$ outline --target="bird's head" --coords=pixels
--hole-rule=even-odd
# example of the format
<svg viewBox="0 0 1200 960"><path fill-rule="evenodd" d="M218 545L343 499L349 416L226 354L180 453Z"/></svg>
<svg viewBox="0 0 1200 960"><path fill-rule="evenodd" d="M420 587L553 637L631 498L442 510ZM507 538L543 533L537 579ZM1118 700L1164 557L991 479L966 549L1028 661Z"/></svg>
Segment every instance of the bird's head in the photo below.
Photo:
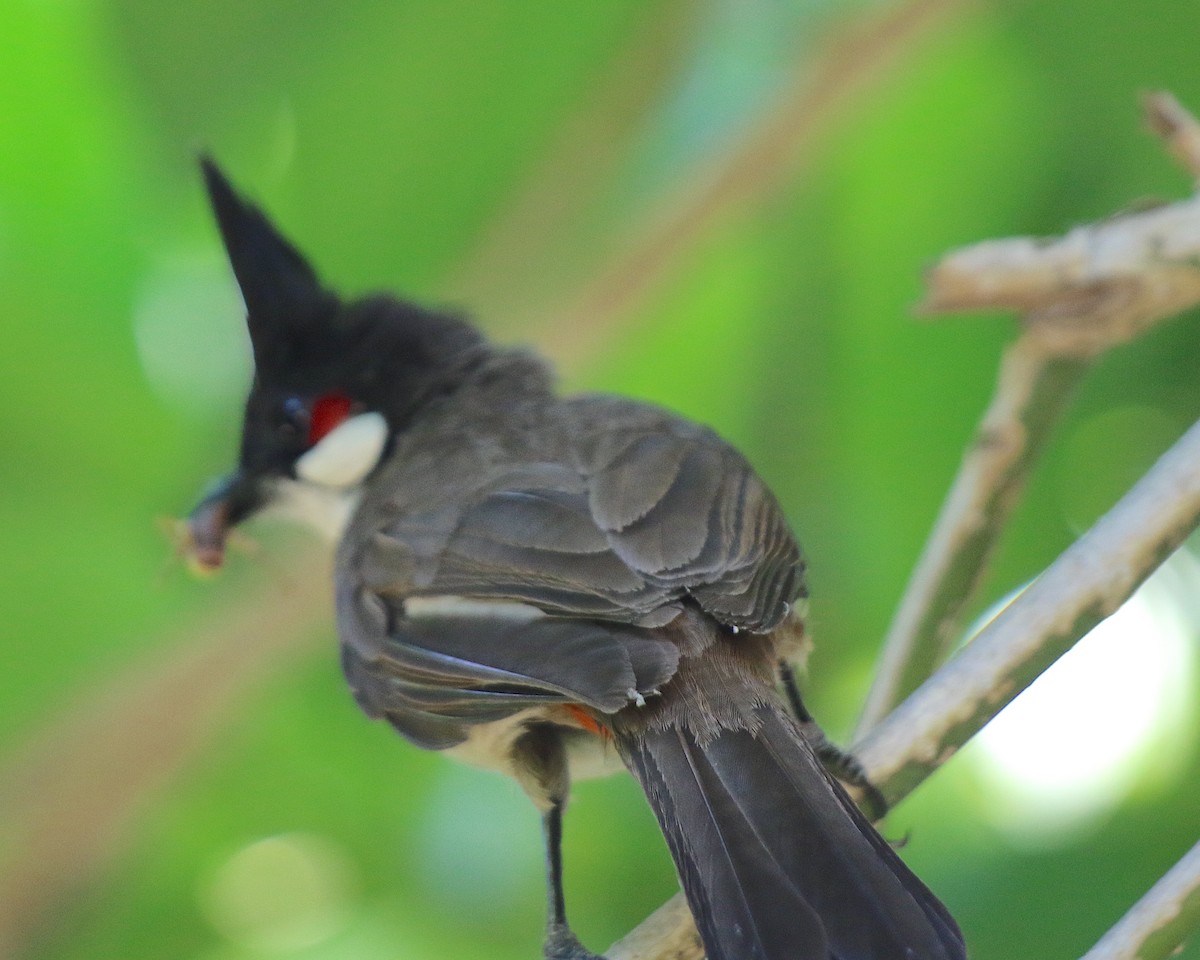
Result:
<svg viewBox="0 0 1200 960"><path fill-rule="evenodd" d="M385 456L392 439L425 401L449 387L486 347L482 336L463 320L382 295L346 301L323 286L307 261L258 208L241 197L211 160L201 160L209 197L245 307L255 373L245 407L239 461L235 470L217 483L188 516L192 558L200 567L212 569L222 564L226 536L234 526L273 502L298 499L297 493L315 493L329 503L346 502Z"/></svg>

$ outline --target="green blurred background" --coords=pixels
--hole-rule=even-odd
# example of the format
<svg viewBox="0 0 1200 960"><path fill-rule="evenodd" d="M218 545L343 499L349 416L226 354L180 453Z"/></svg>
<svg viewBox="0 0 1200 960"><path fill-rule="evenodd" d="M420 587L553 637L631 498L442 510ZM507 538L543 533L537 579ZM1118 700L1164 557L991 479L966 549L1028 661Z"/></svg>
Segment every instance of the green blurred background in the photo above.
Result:
<svg viewBox="0 0 1200 960"><path fill-rule="evenodd" d="M248 363L237 301L196 177L195 153L211 149L240 187L261 200L332 284L354 292L381 286L469 309L498 340L539 343L560 362L565 387L631 392L708 421L745 450L779 494L810 555L816 649L807 686L814 711L837 738L850 731L886 623L986 397L1012 320L996 316L913 322L923 267L946 248L997 235L1058 232L1148 197L1182 197L1189 183L1139 125L1137 93L1162 86L1200 109L1200 6L1188 0L916 3L872 6L840 0L612 0L589 2L442 0L8 0L0 9L0 275L9 334L0 358L0 605L0 957L207 960L535 957L543 914L538 819L514 785L415 751L359 715L339 675L323 574L307 537L262 522L219 580L196 582L175 559L161 518L179 515L232 458ZM888 835L912 834L905 855L958 916L975 958L1078 957L1197 837L1196 620L1184 617L1169 711L1111 780L1015 810L989 759L971 747L891 816ZM1105 358L1090 375L1000 550L985 602L1016 588L1065 548L1198 414L1200 326L1191 315ZM568 896L582 938L603 949L675 890L672 869L636 788L618 778L580 787L567 823ZM1122 679L1095 707L1060 698L1058 719L1082 718L1081 745L1124 710ZM1129 635L1112 652L1122 669L1138 661L1151 635ZM716 170L734 173L706 194Z"/></svg>

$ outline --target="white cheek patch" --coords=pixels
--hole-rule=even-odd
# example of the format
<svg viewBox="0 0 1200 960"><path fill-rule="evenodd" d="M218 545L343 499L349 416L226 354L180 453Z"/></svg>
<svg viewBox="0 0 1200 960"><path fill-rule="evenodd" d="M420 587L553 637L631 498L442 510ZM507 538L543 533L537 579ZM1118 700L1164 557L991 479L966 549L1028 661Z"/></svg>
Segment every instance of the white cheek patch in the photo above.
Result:
<svg viewBox="0 0 1200 960"><path fill-rule="evenodd" d="M329 433L295 462L296 475L307 482L327 487L346 488L359 484L378 463L387 440L388 431L385 418L377 412L368 412L348 419Z"/></svg>
<svg viewBox="0 0 1200 960"><path fill-rule="evenodd" d="M303 481L284 479L277 483L270 506L272 512L306 525L315 530L330 543L336 543L342 536L359 501L358 491L319 485Z"/></svg>

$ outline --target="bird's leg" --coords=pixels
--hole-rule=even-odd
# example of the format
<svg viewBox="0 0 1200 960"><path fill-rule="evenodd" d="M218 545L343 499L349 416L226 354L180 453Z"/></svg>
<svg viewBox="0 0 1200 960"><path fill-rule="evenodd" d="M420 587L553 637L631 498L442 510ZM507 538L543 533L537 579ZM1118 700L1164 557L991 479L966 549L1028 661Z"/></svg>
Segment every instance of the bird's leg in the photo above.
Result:
<svg viewBox="0 0 1200 960"><path fill-rule="evenodd" d="M569 780L565 747L558 729L549 724L531 726L514 744L513 757L519 781L543 812L542 820L546 854L547 918L546 936L543 947L544 960L603 960L603 958L587 950L575 936L567 921L563 888L562 847L562 821L569 791Z"/></svg>
<svg viewBox="0 0 1200 960"><path fill-rule="evenodd" d="M779 664L779 676L788 703L806 738L824 767L835 778L861 791L867 814L873 820L879 820L887 814L889 807L886 799L881 792L870 780L858 759L851 753L842 749L828 739L804 704L793 669L787 661L781 660Z"/></svg>
<svg viewBox="0 0 1200 960"><path fill-rule="evenodd" d="M603 958L587 950L579 941L570 928L566 916L562 877L561 843L562 839L562 814L566 803L557 800L543 816L543 824L546 848L548 913L546 937L543 950L545 960L603 960Z"/></svg>

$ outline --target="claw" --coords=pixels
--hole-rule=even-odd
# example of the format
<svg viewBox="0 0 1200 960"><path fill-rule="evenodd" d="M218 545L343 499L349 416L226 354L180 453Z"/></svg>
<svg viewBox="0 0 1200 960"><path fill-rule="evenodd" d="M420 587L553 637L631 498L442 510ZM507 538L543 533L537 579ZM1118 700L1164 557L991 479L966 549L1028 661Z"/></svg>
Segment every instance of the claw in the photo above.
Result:
<svg viewBox="0 0 1200 960"><path fill-rule="evenodd" d="M544 960L605 960L605 958L589 951L583 946L568 927L564 925L552 924L548 932L543 949Z"/></svg>

